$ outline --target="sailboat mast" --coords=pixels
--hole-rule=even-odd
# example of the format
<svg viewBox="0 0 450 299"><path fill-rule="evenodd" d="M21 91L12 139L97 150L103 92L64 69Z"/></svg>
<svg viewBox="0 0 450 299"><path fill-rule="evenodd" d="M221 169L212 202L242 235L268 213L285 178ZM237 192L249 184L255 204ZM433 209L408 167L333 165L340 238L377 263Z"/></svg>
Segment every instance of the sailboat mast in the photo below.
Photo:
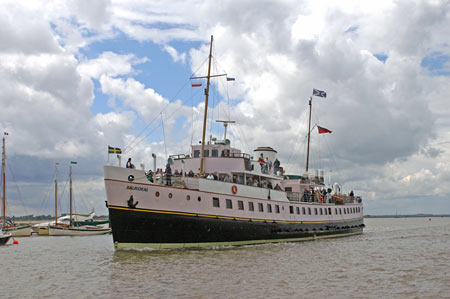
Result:
<svg viewBox="0 0 450 299"><path fill-rule="evenodd" d="M312 97L310 97L309 104L309 118L308 133L307 150L306 170L306 172L308 172L309 166L309 158L310 142L311 124L311 120L312 102Z"/></svg>
<svg viewBox="0 0 450 299"><path fill-rule="evenodd" d="M207 83L205 91L205 109L204 116L203 129L202 140L201 151L200 170L200 174L202 177L203 173L204 155L205 140L206 130L207 119L208 99L209 94L210 78L211 63L212 57L212 56L213 34L211 37L210 48L209 61L208 68Z"/></svg>
<svg viewBox="0 0 450 299"><path fill-rule="evenodd" d="M2 149L2 226L5 226L6 224L6 177L5 168L6 164L5 157L6 159L5 153L6 149L5 144L5 137L3 137L2 142L3 140Z"/></svg>
<svg viewBox="0 0 450 299"><path fill-rule="evenodd" d="M70 175L70 226L72 223L72 166L70 166L70 173L69 171Z"/></svg>
<svg viewBox="0 0 450 299"><path fill-rule="evenodd" d="M57 203L58 198L57 195L57 191L58 193L57 188L58 190L57 177L58 172L57 169L57 165L55 165L55 225L59 224L58 223L57 220L58 220Z"/></svg>

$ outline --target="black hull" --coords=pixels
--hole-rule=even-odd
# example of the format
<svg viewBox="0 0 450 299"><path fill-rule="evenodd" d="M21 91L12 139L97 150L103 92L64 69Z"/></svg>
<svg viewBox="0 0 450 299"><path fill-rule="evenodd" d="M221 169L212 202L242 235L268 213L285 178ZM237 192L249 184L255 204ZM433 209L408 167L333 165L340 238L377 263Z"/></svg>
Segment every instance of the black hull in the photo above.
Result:
<svg viewBox="0 0 450 299"><path fill-rule="evenodd" d="M238 245L309 240L319 238L337 237L357 234L361 234L364 226L362 217L347 221L287 222L280 222L230 218L226 219L206 215L196 216L191 214L175 213L164 211L140 210L109 206L109 212L113 237L116 247L143 247L166 248L189 247L224 245Z"/></svg>
<svg viewBox="0 0 450 299"><path fill-rule="evenodd" d="M3 236L1 237L0 238L0 245L4 245L8 242L11 237L12 236Z"/></svg>

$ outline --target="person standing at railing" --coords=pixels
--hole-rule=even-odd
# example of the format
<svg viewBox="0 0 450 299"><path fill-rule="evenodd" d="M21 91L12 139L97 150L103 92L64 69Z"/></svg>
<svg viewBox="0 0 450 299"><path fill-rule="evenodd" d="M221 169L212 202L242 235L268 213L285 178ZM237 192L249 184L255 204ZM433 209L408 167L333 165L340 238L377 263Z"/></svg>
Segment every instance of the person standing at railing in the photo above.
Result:
<svg viewBox="0 0 450 299"><path fill-rule="evenodd" d="M166 178L166 185L171 185L171 181L172 171L170 165L171 164L166 164L165 174Z"/></svg>

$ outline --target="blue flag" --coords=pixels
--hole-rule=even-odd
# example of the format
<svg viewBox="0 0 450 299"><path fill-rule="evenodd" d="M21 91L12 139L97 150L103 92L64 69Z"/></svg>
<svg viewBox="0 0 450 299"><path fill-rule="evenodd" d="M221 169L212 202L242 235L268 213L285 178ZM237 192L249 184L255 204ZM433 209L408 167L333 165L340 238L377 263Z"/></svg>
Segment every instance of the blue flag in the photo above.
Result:
<svg viewBox="0 0 450 299"><path fill-rule="evenodd" d="M313 90L313 95L316 96L326 98L326 92L320 90L314 89Z"/></svg>
<svg viewBox="0 0 450 299"><path fill-rule="evenodd" d="M227 77L227 81L235 81L235 78L233 78Z"/></svg>

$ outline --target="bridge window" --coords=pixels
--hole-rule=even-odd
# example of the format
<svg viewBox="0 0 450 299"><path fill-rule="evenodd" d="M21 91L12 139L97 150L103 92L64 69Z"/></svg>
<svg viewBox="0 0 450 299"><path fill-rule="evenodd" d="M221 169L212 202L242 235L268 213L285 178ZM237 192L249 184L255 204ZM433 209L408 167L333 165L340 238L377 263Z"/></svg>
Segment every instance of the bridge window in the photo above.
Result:
<svg viewBox="0 0 450 299"><path fill-rule="evenodd" d="M232 209L232 200L230 199L226 199L226 208L228 209Z"/></svg>
<svg viewBox="0 0 450 299"><path fill-rule="evenodd" d="M219 198L217 198L213 197L213 207L217 207L218 208L220 207L220 203Z"/></svg>

